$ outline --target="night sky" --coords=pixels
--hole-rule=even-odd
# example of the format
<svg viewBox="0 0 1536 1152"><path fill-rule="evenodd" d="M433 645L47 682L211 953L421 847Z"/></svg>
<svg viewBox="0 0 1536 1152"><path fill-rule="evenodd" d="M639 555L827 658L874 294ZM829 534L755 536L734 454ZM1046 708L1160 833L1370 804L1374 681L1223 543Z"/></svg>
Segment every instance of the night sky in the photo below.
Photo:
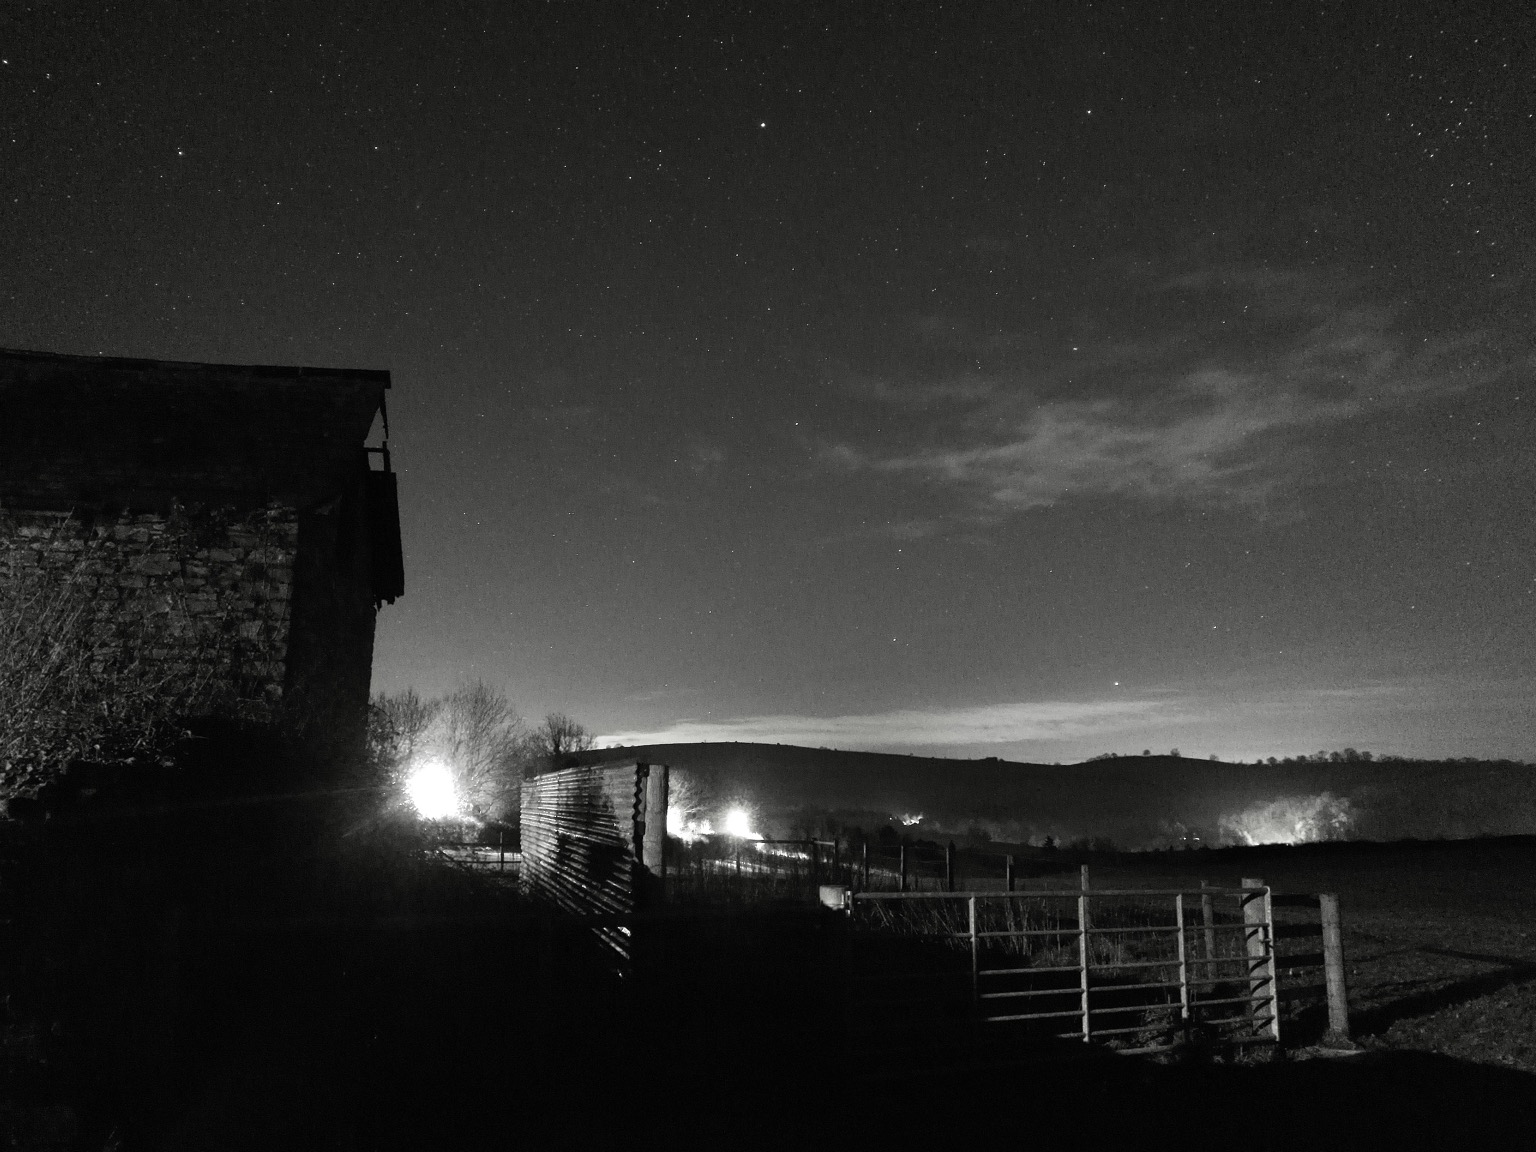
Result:
<svg viewBox="0 0 1536 1152"><path fill-rule="evenodd" d="M1351 5L900 5L874 5L140 4L5 5L0 25L0 345L72 353L390 369L392 446L401 486L408 594L380 614L374 688L437 693L479 676L533 717L561 708L615 741L733 739L1049 761L1147 749L1240 759L1355 746L1386 754L1536 757L1536 315L1536 21L1522 4L1405 5L1378 19Z"/></svg>

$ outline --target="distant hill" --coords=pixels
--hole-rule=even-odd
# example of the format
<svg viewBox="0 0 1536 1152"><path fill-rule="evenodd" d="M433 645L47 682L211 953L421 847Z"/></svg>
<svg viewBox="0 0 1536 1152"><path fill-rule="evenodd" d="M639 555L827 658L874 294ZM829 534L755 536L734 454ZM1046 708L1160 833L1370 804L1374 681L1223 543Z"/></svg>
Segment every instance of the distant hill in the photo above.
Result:
<svg viewBox="0 0 1536 1152"><path fill-rule="evenodd" d="M730 806L746 807L765 835L790 835L830 821L872 832L887 824L921 835L1040 843L1049 835L1063 843L1088 837L1109 838L1126 850L1190 842L1221 844L1328 839L1461 838L1482 835L1536 834L1536 768L1504 762L1366 762L1265 766L1163 756L1121 757L1068 765L1043 765L994 760L960 760L747 743L691 743L604 750L585 754L586 761L633 759L670 765L675 775L674 795L718 828Z"/></svg>

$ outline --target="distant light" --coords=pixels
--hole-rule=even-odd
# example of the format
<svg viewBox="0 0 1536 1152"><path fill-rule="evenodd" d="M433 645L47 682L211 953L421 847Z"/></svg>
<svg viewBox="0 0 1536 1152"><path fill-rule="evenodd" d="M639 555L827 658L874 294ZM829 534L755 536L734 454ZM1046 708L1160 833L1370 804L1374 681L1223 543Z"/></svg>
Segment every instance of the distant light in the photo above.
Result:
<svg viewBox="0 0 1536 1152"><path fill-rule="evenodd" d="M448 765L438 760L431 760L424 763L412 771L407 780L406 787L407 797L420 816L427 819L442 819L458 814L459 808L452 772Z"/></svg>
<svg viewBox="0 0 1536 1152"><path fill-rule="evenodd" d="M725 834L742 839L761 840L762 836L751 828L751 815L746 809L738 807L732 809L726 814L723 825Z"/></svg>
<svg viewBox="0 0 1536 1152"><path fill-rule="evenodd" d="M898 817L903 826L911 827L921 823L924 817L921 812L916 814L906 814Z"/></svg>
<svg viewBox="0 0 1536 1152"><path fill-rule="evenodd" d="M766 122L760 122L759 128L766 128Z"/></svg>
<svg viewBox="0 0 1536 1152"><path fill-rule="evenodd" d="M1349 797L1337 797L1326 791L1314 796L1287 796L1265 803L1256 803L1245 810L1220 816L1219 824L1222 833L1235 843L1248 845L1305 843L1348 839L1355 822L1355 813Z"/></svg>

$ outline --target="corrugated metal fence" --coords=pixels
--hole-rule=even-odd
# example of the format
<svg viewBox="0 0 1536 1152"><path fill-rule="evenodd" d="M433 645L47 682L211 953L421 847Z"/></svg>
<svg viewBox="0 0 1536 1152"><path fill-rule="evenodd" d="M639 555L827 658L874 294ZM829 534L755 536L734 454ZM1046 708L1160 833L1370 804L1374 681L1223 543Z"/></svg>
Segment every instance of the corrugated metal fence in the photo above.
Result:
<svg viewBox="0 0 1536 1152"><path fill-rule="evenodd" d="M627 956L630 929L616 922L656 902L661 881L667 799L667 767L627 763L570 767L539 775L524 783L521 801L522 856L520 881L523 891L576 915L597 918L596 929L605 942Z"/></svg>

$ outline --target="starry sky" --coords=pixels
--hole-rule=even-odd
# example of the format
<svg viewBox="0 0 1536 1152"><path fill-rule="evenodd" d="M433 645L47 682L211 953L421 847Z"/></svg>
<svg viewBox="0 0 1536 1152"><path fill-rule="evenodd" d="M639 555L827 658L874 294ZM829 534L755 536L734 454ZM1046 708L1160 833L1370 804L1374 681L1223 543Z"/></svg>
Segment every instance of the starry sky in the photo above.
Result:
<svg viewBox="0 0 1536 1152"><path fill-rule="evenodd" d="M1244 759L1350 746L1406 755L1536 757L1536 325L1536 21L1521 4L1412 5L1378 16L1352 5L990 5L176 4L6 4L0 29L0 345L72 353L390 369L392 450L401 481L408 594L380 614L374 688L438 693L476 676L504 690L526 716L564 709L615 744L720 739L1050 761L1148 749Z"/></svg>

